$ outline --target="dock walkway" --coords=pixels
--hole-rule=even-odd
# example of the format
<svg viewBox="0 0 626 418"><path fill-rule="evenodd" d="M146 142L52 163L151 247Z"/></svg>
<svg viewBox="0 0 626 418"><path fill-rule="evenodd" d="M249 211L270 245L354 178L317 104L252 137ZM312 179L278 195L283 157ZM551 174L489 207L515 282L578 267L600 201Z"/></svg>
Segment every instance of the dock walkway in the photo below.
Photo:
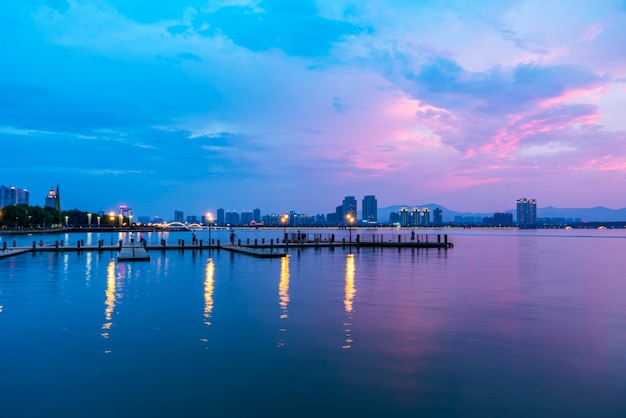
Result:
<svg viewBox="0 0 626 418"><path fill-rule="evenodd" d="M118 257L118 261L149 261L150 257L147 251L144 247L140 245L135 243L123 245L120 249Z"/></svg>
<svg viewBox="0 0 626 418"><path fill-rule="evenodd" d="M447 235L437 235L436 240L430 239L426 236L420 237L426 239L414 239L414 235L408 236L397 236L393 239L384 239L380 236L352 241L318 240L320 239L295 241L290 239L282 242L272 239L268 241L262 240L260 244L257 240L243 242L239 240L234 244L221 244L219 240L204 244L201 240L187 245L182 239L177 243L167 243L163 240L160 245L134 242L129 244L120 242L116 245L105 245L102 240L96 245L84 245L84 242L78 242L74 245L69 245L58 241L52 244L38 246L34 241L32 247L18 247L0 248L0 259L26 253L55 252L62 252L105 251L118 252L118 261L150 261L149 251L194 250L222 250L262 258L278 258L289 254L290 250L297 251L306 249L363 248L431 249L448 249L453 248L453 244L449 242Z"/></svg>

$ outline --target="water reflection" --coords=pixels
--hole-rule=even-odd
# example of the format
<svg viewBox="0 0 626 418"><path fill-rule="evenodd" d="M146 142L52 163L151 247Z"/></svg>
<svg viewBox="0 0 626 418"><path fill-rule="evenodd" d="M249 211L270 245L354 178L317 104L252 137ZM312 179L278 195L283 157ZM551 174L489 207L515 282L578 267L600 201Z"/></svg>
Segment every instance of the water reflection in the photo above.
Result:
<svg viewBox="0 0 626 418"><path fill-rule="evenodd" d="M93 259L93 253L89 250L86 254L85 276L88 285L91 280L92 265Z"/></svg>
<svg viewBox="0 0 626 418"><path fill-rule="evenodd" d="M290 277L289 262L289 256L285 256L281 258L281 266L279 286L279 305L281 308L281 313L280 317L281 321L281 326L278 330L282 333L287 332L283 321L289 318L288 313L288 304L290 300L289 295L289 281ZM284 347L286 342L281 338L278 344L279 347Z"/></svg>
<svg viewBox="0 0 626 418"><path fill-rule="evenodd" d="M116 290L116 274L115 263L112 259L107 267L107 287L105 293L106 297L105 304L106 305L105 312L105 322L102 327L103 331L101 335L105 338L109 337L109 331L112 325L112 315L114 311L116 298L115 294Z"/></svg>
<svg viewBox="0 0 626 418"><path fill-rule="evenodd" d="M214 272L215 266L212 258L209 258L206 267L205 271L204 294L204 316L205 320L204 322L207 326L211 326L211 316L214 304L213 296L214 290Z"/></svg>
<svg viewBox="0 0 626 418"><path fill-rule="evenodd" d="M347 255L345 271L345 287L344 306L346 315L344 324L346 337L345 344L341 347L344 349L351 349L353 341L351 334L351 330L353 310L353 303L356 292L355 281L355 265L354 254L351 253Z"/></svg>

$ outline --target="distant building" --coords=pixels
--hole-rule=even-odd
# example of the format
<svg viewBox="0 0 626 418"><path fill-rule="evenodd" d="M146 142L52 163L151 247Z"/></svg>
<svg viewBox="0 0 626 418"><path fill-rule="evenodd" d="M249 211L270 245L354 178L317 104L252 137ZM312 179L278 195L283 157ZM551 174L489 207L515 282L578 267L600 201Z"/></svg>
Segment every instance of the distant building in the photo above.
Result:
<svg viewBox="0 0 626 418"><path fill-rule="evenodd" d="M150 217L148 216L138 216L138 222L141 224L145 224L143 225L150 223Z"/></svg>
<svg viewBox="0 0 626 418"><path fill-rule="evenodd" d="M517 200L517 222L520 228L525 228L532 227L536 226L537 215L536 200L534 199L521 198Z"/></svg>
<svg viewBox="0 0 626 418"><path fill-rule="evenodd" d="M369 223L377 223L378 220L377 215L377 200L374 195L368 195L363 197L362 204L362 220Z"/></svg>
<svg viewBox="0 0 626 418"><path fill-rule="evenodd" d="M0 186L0 208L11 205L16 205L21 204L30 205L30 192L25 189L15 188L17 187L2 185L4 186Z"/></svg>
<svg viewBox="0 0 626 418"><path fill-rule="evenodd" d="M60 202L59 189L58 183L56 187L56 191L52 188L49 190L48 194L45 199L45 207L51 207L56 209L61 212Z"/></svg>
<svg viewBox="0 0 626 418"><path fill-rule="evenodd" d="M120 205L118 214L124 217L129 219L132 218L133 214L133 212L131 208L129 208L125 205Z"/></svg>
<svg viewBox="0 0 626 418"><path fill-rule="evenodd" d="M354 196L346 196L343 201L342 206L342 216L341 214L342 223L346 224L347 222L345 218L348 214L352 214L356 221L357 215L357 202Z"/></svg>
<svg viewBox="0 0 626 418"><path fill-rule="evenodd" d="M423 208L419 211L418 226L423 227L427 227L431 226L430 214L430 210L427 208Z"/></svg>
<svg viewBox="0 0 626 418"><path fill-rule="evenodd" d="M225 210L222 208L218 208L216 213L216 217L215 222L217 225L225 225Z"/></svg>
<svg viewBox="0 0 626 418"><path fill-rule="evenodd" d="M280 219L281 215L277 214L269 214L262 217L263 224L267 226L278 226L280 222Z"/></svg>
<svg viewBox="0 0 626 418"><path fill-rule="evenodd" d="M241 220L240 218L241 225L250 225L254 219L254 215L253 212L248 210L249 211L243 211L241 214Z"/></svg>
<svg viewBox="0 0 626 418"><path fill-rule="evenodd" d="M508 227L513 225L513 213L496 212L493 217L494 219L494 224L497 226L504 226Z"/></svg>
<svg viewBox="0 0 626 418"><path fill-rule="evenodd" d="M259 208L257 208L253 210L253 220L258 223L262 221L261 214L261 212Z"/></svg>
<svg viewBox="0 0 626 418"><path fill-rule="evenodd" d="M196 215L188 215L186 218L187 223L190 224L194 223L198 223L198 220Z"/></svg>
<svg viewBox="0 0 626 418"><path fill-rule="evenodd" d="M496 212L492 217L487 217L483 218L482 223L485 226L508 227L513 225L513 213Z"/></svg>
<svg viewBox="0 0 626 418"><path fill-rule="evenodd" d="M225 214L225 223L228 225L239 225L240 223L240 216L238 212L234 211L227 211Z"/></svg>
<svg viewBox="0 0 626 418"><path fill-rule="evenodd" d="M184 221L184 215L183 211L174 211L174 222L178 222L183 223Z"/></svg>
<svg viewBox="0 0 626 418"><path fill-rule="evenodd" d="M336 207L336 208L334 220L337 225L341 224L345 224L344 219L344 217L347 213L344 212L343 204Z"/></svg>
<svg viewBox="0 0 626 418"><path fill-rule="evenodd" d="M443 221L442 210L441 208L435 208L433 211L433 222L434 226L441 226L443 225Z"/></svg>

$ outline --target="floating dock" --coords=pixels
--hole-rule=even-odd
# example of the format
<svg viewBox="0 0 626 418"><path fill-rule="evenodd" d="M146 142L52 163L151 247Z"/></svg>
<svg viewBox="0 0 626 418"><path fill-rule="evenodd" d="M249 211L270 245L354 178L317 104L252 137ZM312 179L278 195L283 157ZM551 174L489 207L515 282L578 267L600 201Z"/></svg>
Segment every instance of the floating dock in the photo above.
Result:
<svg viewBox="0 0 626 418"><path fill-rule="evenodd" d="M123 245L120 249L118 257L118 261L149 261L150 257L147 252L147 250L143 246L133 243L129 244Z"/></svg>

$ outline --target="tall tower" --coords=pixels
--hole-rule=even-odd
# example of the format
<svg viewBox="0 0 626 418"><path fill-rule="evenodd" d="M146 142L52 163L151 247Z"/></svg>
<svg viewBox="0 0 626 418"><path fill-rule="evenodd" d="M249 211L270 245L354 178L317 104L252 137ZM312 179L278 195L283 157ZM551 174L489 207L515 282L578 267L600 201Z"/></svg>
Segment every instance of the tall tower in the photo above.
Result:
<svg viewBox="0 0 626 418"><path fill-rule="evenodd" d="M368 195L363 197L362 204L362 219L367 222L377 223L377 200L374 195Z"/></svg>
<svg viewBox="0 0 626 418"><path fill-rule="evenodd" d="M517 200L517 221L520 228L525 228L532 227L536 225L537 214L536 209L536 200L534 199L521 198Z"/></svg>
<svg viewBox="0 0 626 418"><path fill-rule="evenodd" d="M349 213L353 215L356 220L357 213L357 202L354 196L346 196L343 201L342 206L342 219L340 220L342 224L345 224L346 222L345 218Z"/></svg>
<svg viewBox="0 0 626 418"><path fill-rule="evenodd" d="M55 206L54 206L57 211L61 212L60 197L59 186L57 182L56 191L56 197Z"/></svg>

